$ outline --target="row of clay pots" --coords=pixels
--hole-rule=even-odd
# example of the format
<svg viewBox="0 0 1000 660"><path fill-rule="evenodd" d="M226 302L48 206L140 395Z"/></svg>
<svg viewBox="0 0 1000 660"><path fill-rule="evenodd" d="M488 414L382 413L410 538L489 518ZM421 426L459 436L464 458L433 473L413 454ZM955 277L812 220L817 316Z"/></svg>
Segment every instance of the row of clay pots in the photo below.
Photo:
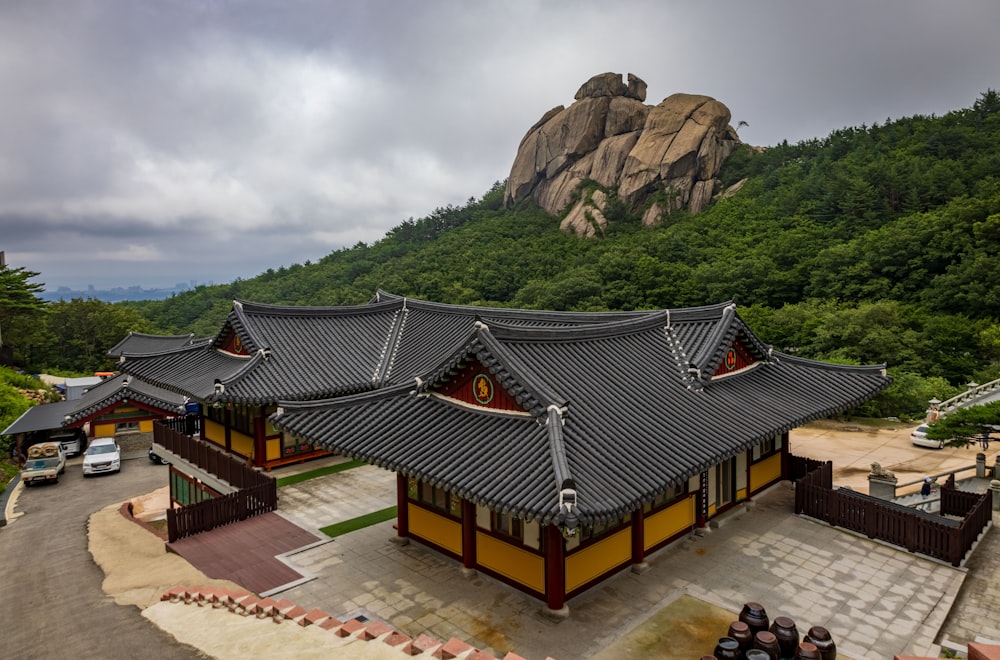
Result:
<svg viewBox="0 0 1000 660"><path fill-rule="evenodd" d="M787 617L777 617L771 623L763 606L755 602L749 602L744 605L737 621L731 623L726 636L719 639L714 655L704 657L719 660L836 660L837 653L835 643L827 630L819 626L812 627L801 640L795 622Z"/></svg>

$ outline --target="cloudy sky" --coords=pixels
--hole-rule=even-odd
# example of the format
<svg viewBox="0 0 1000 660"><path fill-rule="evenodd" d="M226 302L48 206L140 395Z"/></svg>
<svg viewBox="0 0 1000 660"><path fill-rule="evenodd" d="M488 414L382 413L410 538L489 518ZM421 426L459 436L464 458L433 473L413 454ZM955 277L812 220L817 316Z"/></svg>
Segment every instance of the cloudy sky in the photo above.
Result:
<svg viewBox="0 0 1000 660"><path fill-rule="evenodd" d="M649 105L675 92L706 94L727 104L744 140L759 146L826 136L832 130L916 114L939 114L970 106L986 88L1000 89L1000 4L994 0L678 1L668 0L351 1L321 0L1 0L0 19L0 243L8 265L39 271L48 289L122 286L169 287L178 282L221 283L323 256L340 247L376 241L401 221L479 196L507 175L523 133L551 107L570 104L579 85L600 72L634 73L647 82Z"/></svg>

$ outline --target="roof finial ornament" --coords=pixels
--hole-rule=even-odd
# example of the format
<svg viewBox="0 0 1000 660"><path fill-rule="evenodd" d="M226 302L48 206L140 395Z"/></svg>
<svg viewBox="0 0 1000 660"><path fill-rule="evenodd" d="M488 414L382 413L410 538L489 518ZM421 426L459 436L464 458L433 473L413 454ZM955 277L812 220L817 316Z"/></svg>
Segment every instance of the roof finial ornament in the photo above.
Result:
<svg viewBox="0 0 1000 660"><path fill-rule="evenodd" d="M566 513L561 527L562 533L565 538L570 538L576 536L579 523L577 512L577 495L575 483L572 479L568 478L563 481L559 494L559 510Z"/></svg>
<svg viewBox="0 0 1000 660"><path fill-rule="evenodd" d="M555 404L550 404L546 409L546 411L554 411L558 417L560 421L561 425L565 425L565 421L564 416L565 409Z"/></svg>

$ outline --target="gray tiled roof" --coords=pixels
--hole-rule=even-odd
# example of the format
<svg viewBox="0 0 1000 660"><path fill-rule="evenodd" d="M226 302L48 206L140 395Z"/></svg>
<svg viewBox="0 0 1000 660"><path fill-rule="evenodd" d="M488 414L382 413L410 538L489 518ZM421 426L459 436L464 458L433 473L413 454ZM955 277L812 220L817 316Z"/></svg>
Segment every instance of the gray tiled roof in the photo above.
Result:
<svg viewBox="0 0 1000 660"><path fill-rule="evenodd" d="M410 380L439 366L466 338L478 316L489 322L497 320L528 327L563 327L604 323L648 316L650 312L577 313L455 306L403 298L382 293L369 305L338 307L301 307L266 305L237 300L218 335L209 341L146 354L125 353L119 368L144 380L202 401L226 401L262 405L282 400L316 400L367 391ZM237 335L250 356L235 356L222 350L231 331Z"/></svg>
<svg viewBox="0 0 1000 660"><path fill-rule="evenodd" d="M0 431L0 435L9 435L61 428L66 415L74 410L80 400L63 400L30 407L4 430Z"/></svg>
<svg viewBox="0 0 1000 660"><path fill-rule="evenodd" d="M164 415L179 415L184 413L185 398L181 395L120 374L102 382L86 391L79 400L66 400L32 407L0 433L3 435L64 428L126 401L135 402L163 411Z"/></svg>
<svg viewBox="0 0 1000 660"><path fill-rule="evenodd" d="M108 351L108 355L113 358L119 358L126 353L137 354L154 353L190 345L196 341L193 334L181 335L156 335L134 332L129 332L129 334Z"/></svg>
<svg viewBox="0 0 1000 660"><path fill-rule="evenodd" d="M84 420L120 403L131 402L158 409L166 415L181 415L185 413L186 400L184 396L123 374L119 374L91 388L77 402L76 409L68 414L65 425Z"/></svg>
<svg viewBox="0 0 1000 660"><path fill-rule="evenodd" d="M334 450L434 483L490 508L545 522L562 522L566 513L558 508L559 485L569 476L577 488L580 520L585 523L614 519L635 509L667 489L761 441L812 420L855 407L891 383L881 367L849 367L816 362L773 352L752 335L729 304L696 309L653 312L601 324L572 327L525 327L499 321L478 326L433 371L407 385L326 402L282 402L283 412L273 418L280 427ZM531 415L510 415L462 404L435 394L433 389L465 362L480 361ZM743 371L713 379L711 372L736 336L763 359Z"/></svg>

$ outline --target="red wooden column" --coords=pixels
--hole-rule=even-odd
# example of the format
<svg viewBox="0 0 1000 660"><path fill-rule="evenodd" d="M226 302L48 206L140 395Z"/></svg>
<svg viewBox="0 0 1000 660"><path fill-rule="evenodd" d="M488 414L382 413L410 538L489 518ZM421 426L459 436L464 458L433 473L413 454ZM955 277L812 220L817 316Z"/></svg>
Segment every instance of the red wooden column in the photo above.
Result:
<svg viewBox="0 0 1000 660"><path fill-rule="evenodd" d="M254 420L253 464L256 467L263 467L266 462L266 427L267 421L264 407L258 407Z"/></svg>
<svg viewBox="0 0 1000 660"><path fill-rule="evenodd" d="M644 556L645 549L644 532L644 510L640 507L632 513L631 528L632 560L632 565L631 570L635 573L641 573L648 569L648 565L645 561Z"/></svg>
<svg viewBox="0 0 1000 660"><path fill-rule="evenodd" d="M473 502L466 500L462 500L461 508L462 514L462 542L463 572L467 574L474 572L477 566L476 557L476 508Z"/></svg>
<svg viewBox="0 0 1000 660"><path fill-rule="evenodd" d="M223 421L225 444L225 449L227 453L232 453L231 436L234 417L233 409L230 407L232 403L223 408Z"/></svg>
<svg viewBox="0 0 1000 660"><path fill-rule="evenodd" d="M199 439L204 442L206 441L206 430L209 419L207 412L207 405L203 403L199 403L199 414L200 418L199 423Z"/></svg>
<svg viewBox="0 0 1000 660"><path fill-rule="evenodd" d="M397 537L401 539L408 539L408 480L404 475L397 473Z"/></svg>
<svg viewBox="0 0 1000 660"><path fill-rule="evenodd" d="M781 460L781 480L787 480L791 473L790 462L790 458L789 435L787 431L782 434Z"/></svg>
<svg viewBox="0 0 1000 660"><path fill-rule="evenodd" d="M546 603L549 610L554 611L564 610L565 604L565 551L564 540L557 525L548 524L545 529L545 581Z"/></svg>

